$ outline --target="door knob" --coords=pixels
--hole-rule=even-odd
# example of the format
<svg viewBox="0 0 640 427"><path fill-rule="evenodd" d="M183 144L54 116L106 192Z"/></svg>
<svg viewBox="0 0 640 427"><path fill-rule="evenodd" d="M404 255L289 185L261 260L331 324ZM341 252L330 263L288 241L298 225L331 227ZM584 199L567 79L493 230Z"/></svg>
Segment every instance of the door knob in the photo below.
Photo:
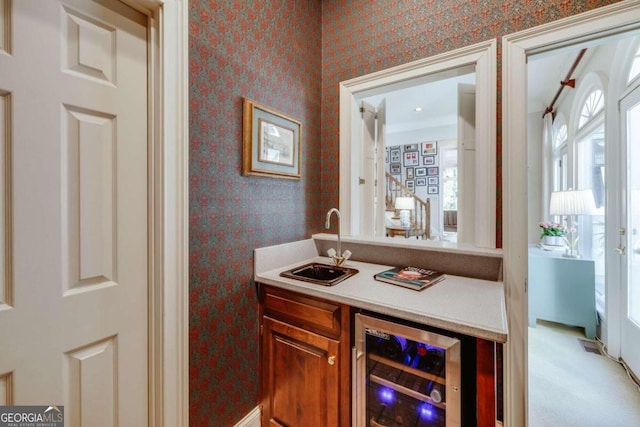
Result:
<svg viewBox="0 0 640 427"><path fill-rule="evenodd" d="M336 356L331 356L329 357L328 358L328 364L330 365L334 365L336 360Z"/></svg>

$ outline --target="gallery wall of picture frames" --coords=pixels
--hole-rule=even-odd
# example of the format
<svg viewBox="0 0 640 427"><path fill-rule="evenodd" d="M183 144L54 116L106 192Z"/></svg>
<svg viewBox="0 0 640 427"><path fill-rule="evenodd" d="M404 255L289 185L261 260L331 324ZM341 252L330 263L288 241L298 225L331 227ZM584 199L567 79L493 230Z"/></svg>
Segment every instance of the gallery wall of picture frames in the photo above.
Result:
<svg viewBox="0 0 640 427"><path fill-rule="evenodd" d="M439 174L437 141L425 142L389 147L386 148L385 159L387 171L412 191L416 191L416 187L427 187L427 195L435 195L439 193Z"/></svg>

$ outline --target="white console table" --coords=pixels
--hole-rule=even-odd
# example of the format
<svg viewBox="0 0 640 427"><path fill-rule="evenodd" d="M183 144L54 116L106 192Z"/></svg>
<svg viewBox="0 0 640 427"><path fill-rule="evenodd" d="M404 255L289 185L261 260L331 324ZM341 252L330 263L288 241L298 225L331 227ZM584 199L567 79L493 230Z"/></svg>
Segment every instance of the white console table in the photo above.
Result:
<svg viewBox="0 0 640 427"><path fill-rule="evenodd" d="M546 251L535 245L530 245L528 252L528 292L529 326L535 327L537 319L546 320L584 328L586 337L592 340L595 336L596 324L595 291L595 265L593 260L577 258L567 258L562 256L563 251Z"/></svg>

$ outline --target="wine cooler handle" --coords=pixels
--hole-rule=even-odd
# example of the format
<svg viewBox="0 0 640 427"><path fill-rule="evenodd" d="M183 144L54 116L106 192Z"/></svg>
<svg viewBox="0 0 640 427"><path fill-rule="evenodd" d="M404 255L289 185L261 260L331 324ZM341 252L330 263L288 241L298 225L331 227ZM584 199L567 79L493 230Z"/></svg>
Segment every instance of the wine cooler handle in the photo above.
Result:
<svg viewBox="0 0 640 427"><path fill-rule="evenodd" d="M364 354L358 351L357 347L353 345L352 350L352 425L359 427L360 425L358 418L358 414L360 409L360 405L365 403L360 401L358 392L359 392L358 385L359 387L358 366L358 361Z"/></svg>

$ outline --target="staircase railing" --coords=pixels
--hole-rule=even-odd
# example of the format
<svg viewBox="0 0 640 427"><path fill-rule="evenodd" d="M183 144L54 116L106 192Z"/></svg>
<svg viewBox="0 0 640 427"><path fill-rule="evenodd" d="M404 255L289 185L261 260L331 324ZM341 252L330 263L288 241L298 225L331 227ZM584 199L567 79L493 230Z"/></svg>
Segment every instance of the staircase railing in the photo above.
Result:
<svg viewBox="0 0 640 427"><path fill-rule="evenodd" d="M414 199L415 205L415 209L411 211L411 222L412 228L416 228L422 231L422 235L429 240L430 236L430 200L428 197L425 202L400 181L387 172L385 173L386 183L385 202L387 209L394 210L396 197L410 197Z"/></svg>

